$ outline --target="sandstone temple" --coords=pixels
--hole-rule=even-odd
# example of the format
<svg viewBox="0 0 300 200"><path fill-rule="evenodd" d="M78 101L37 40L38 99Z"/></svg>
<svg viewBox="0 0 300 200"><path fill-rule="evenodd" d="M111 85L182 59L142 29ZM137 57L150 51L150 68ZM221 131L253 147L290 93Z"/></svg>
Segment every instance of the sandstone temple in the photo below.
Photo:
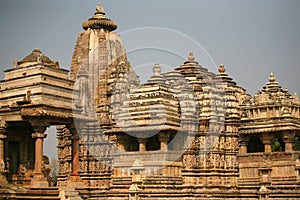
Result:
<svg viewBox="0 0 300 200"><path fill-rule="evenodd" d="M5 71L0 90L0 199L30 199L147 200L171 199L232 200L296 200L300 199L300 104L297 94L291 95L288 90L281 87L272 73L266 79L266 84L255 95L250 95L227 74L223 63L219 67L218 73L211 72L197 62L196 55L188 52L186 60L169 72L163 74L159 64L153 65L153 74L147 82L142 84L126 56L125 48L119 35L114 32L118 24L106 17L102 5L98 4L94 15L82 24L83 32L79 34L74 49L70 71L60 68L59 63L52 60L37 49L21 60L14 60L12 68ZM56 183L49 174L48 162L43 153L43 144L46 137L45 130L52 125L57 127L58 173Z"/></svg>

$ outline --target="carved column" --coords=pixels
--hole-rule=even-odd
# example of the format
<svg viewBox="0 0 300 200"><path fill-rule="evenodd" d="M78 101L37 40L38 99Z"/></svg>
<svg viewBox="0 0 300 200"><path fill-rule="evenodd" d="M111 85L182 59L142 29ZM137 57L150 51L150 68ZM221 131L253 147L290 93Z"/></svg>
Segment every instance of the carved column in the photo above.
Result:
<svg viewBox="0 0 300 200"><path fill-rule="evenodd" d="M4 140L5 140L7 136L5 134L4 136L5 130L5 126L1 126L0 129L0 179L2 183L7 183L7 181L5 175L6 169L5 165L4 146Z"/></svg>
<svg viewBox="0 0 300 200"><path fill-rule="evenodd" d="M72 155L71 172L70 181L73 182L80 182L79 169L79 142L80 136L79 138L78 132L74 124L70 125L67 126L67 127L71 133L72 134L71 138L72 142ZM79 127L80 127L79 123L78 126Z"/></svg>
<svg viewBox="0 0 300 200"><path fill-rule="evenodd" d="M141 153L145 153L146 152L146 148L147 138L138 138L139 146L139 152Z"/></svg>
<svg viewBox="0 0 300 200"><path fill-rule="evenodd" d="M160 150L165 151L169 150L168 149L168 144L170 137L170 133L164 132L160 132L159 135L160 146Z"/></svg>
<svg viewBox="0 0 300 200"><path fill-rule="evenodd" d="M272 133L263 133L261 136L262 143L264 144L264 152L267 153L271 153L272 151L271 144L273 137L274 136L270 134Z"/></svg>
<svg viewBox="0 0 300 200"><path fill-rule="evenodd" d="M285 152L292 152L293 150L293 142L292 140L295 136L295 132L289 131L284 131L283 134L283 138L282 136L283 141L285 144Z"/></svg>
<svg viewBox="0 0 300 200"><path fill-rule="evenodd" d="M240 150L239 148L239 153L242 154L247 154L247 146L250 138L248 136L244 135L240 135L239 142Z"/></svg>
<svg viewBox="0 0 300 200"><path fill-rule="evenodd" d="M32 181L31 182L31 186L34 187L48 187L48 183L45 178L42 170L43 166L43 139L48 135L44 134L44 133L46 129L45 125L40 127L32 127L34 128L34 132L31 137L35 139L35 157L34 172L34 176Z"/></svg>
<svg viewBox="0 0 300 200"><path fill-rule="evenodd" d="M5 165L4 150L4 140L5 140L7 136L5 134L4 136L5 130L5 128L4 127L0 127L0 173L5 172Z"/></svg>
<svg viewBox="0 0 300 200"><path fill-rule="evenodd" d="M72 169L71 176L73 176L77 181L79 177L78 171L79 161L79 137L78 135L74 135L71 137L72 141Z"/></svg>

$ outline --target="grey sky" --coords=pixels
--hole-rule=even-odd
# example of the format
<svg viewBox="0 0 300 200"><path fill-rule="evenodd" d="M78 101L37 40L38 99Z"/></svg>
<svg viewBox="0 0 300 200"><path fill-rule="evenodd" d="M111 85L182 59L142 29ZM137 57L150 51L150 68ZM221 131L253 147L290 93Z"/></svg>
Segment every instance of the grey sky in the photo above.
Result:
<svg viewBox="0 0 300 200"><path fill-rule="evenodd" d="M153 0L149 1L133 0L102 0L105 9L106 15L118 24L118 33L135 28L146 27L161 27L175 30L190 36L204 47L216 64L224 63L228 73L237 83L246 89L249 93L253 94L262 88L268 80L269 73L273 72L281 86L289 88L290 93L300 93L299 83L300 43L300 0L211 0L187 0L183 1L173 0ZM83 31L80 24L92 16L98 1L92 0L87 1L77 0L54 0L50 1L42 0L2 0L0 4L0 64L1 70L11 68L14 58L21 60L35 48L39 48L52 59L60 62L61 67L69 69L72 53L78 34ZM202 55L195 55L200 64ZM209 70L216 72L217 68ZM4 79L2 72L0 78ZM152 62L160 62L158 59ZM179 67L180 63L173 67Z"/></svg>

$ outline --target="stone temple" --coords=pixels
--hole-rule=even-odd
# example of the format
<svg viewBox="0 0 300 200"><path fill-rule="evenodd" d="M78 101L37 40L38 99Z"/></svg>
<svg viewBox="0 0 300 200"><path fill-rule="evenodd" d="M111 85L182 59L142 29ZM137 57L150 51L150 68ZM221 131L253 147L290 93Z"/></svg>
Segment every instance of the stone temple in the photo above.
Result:
<svg viewBox="0 0 300 200"><path fill-rule="evenodd" d="M201 66L192 53L187 52L187 59L178 67L167 73L162 73L159 64L153 65L153 75L145 84L141 84L138 77L126 57L125 48L119 35L114 32L117 28L117 24L106 17L103 7L99 3L93 16L82 24L83 32L79 34L74 49L70 71L60 68L59 63L50 59L38 49L34 49L30 54L20 61L15 60L11 69L5 71L0 90L0 199L89 199L134 200L143 199L156 200L161 199L254 200L259 199L298 200L300 196L300 104L297 94L291 95L287 89L282 89L273 74L266 78L266 85L254 95L250 95L227 74L224 65L220 65L218 73L213 73ZM43 154L43 143L46 136L45 131L50 126L56 126L57 131L58 169L57 183L51 179L47 159Z"/></svg>

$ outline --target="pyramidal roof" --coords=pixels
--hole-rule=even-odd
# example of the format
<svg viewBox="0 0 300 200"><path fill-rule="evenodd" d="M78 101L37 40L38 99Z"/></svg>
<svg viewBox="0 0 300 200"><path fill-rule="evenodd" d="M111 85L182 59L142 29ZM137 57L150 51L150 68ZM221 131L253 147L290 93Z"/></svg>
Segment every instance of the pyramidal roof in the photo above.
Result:
<svg viewBox="0 0 300 200"><path fill-rule="evenodd" d="M37 49L35 49L28 55L20 61L19 60L18 65L20 65L27 62L34 62L41 61L41 62L50 64L54 63L51 59L43 54L40 50L36 48Z"/></svg>

